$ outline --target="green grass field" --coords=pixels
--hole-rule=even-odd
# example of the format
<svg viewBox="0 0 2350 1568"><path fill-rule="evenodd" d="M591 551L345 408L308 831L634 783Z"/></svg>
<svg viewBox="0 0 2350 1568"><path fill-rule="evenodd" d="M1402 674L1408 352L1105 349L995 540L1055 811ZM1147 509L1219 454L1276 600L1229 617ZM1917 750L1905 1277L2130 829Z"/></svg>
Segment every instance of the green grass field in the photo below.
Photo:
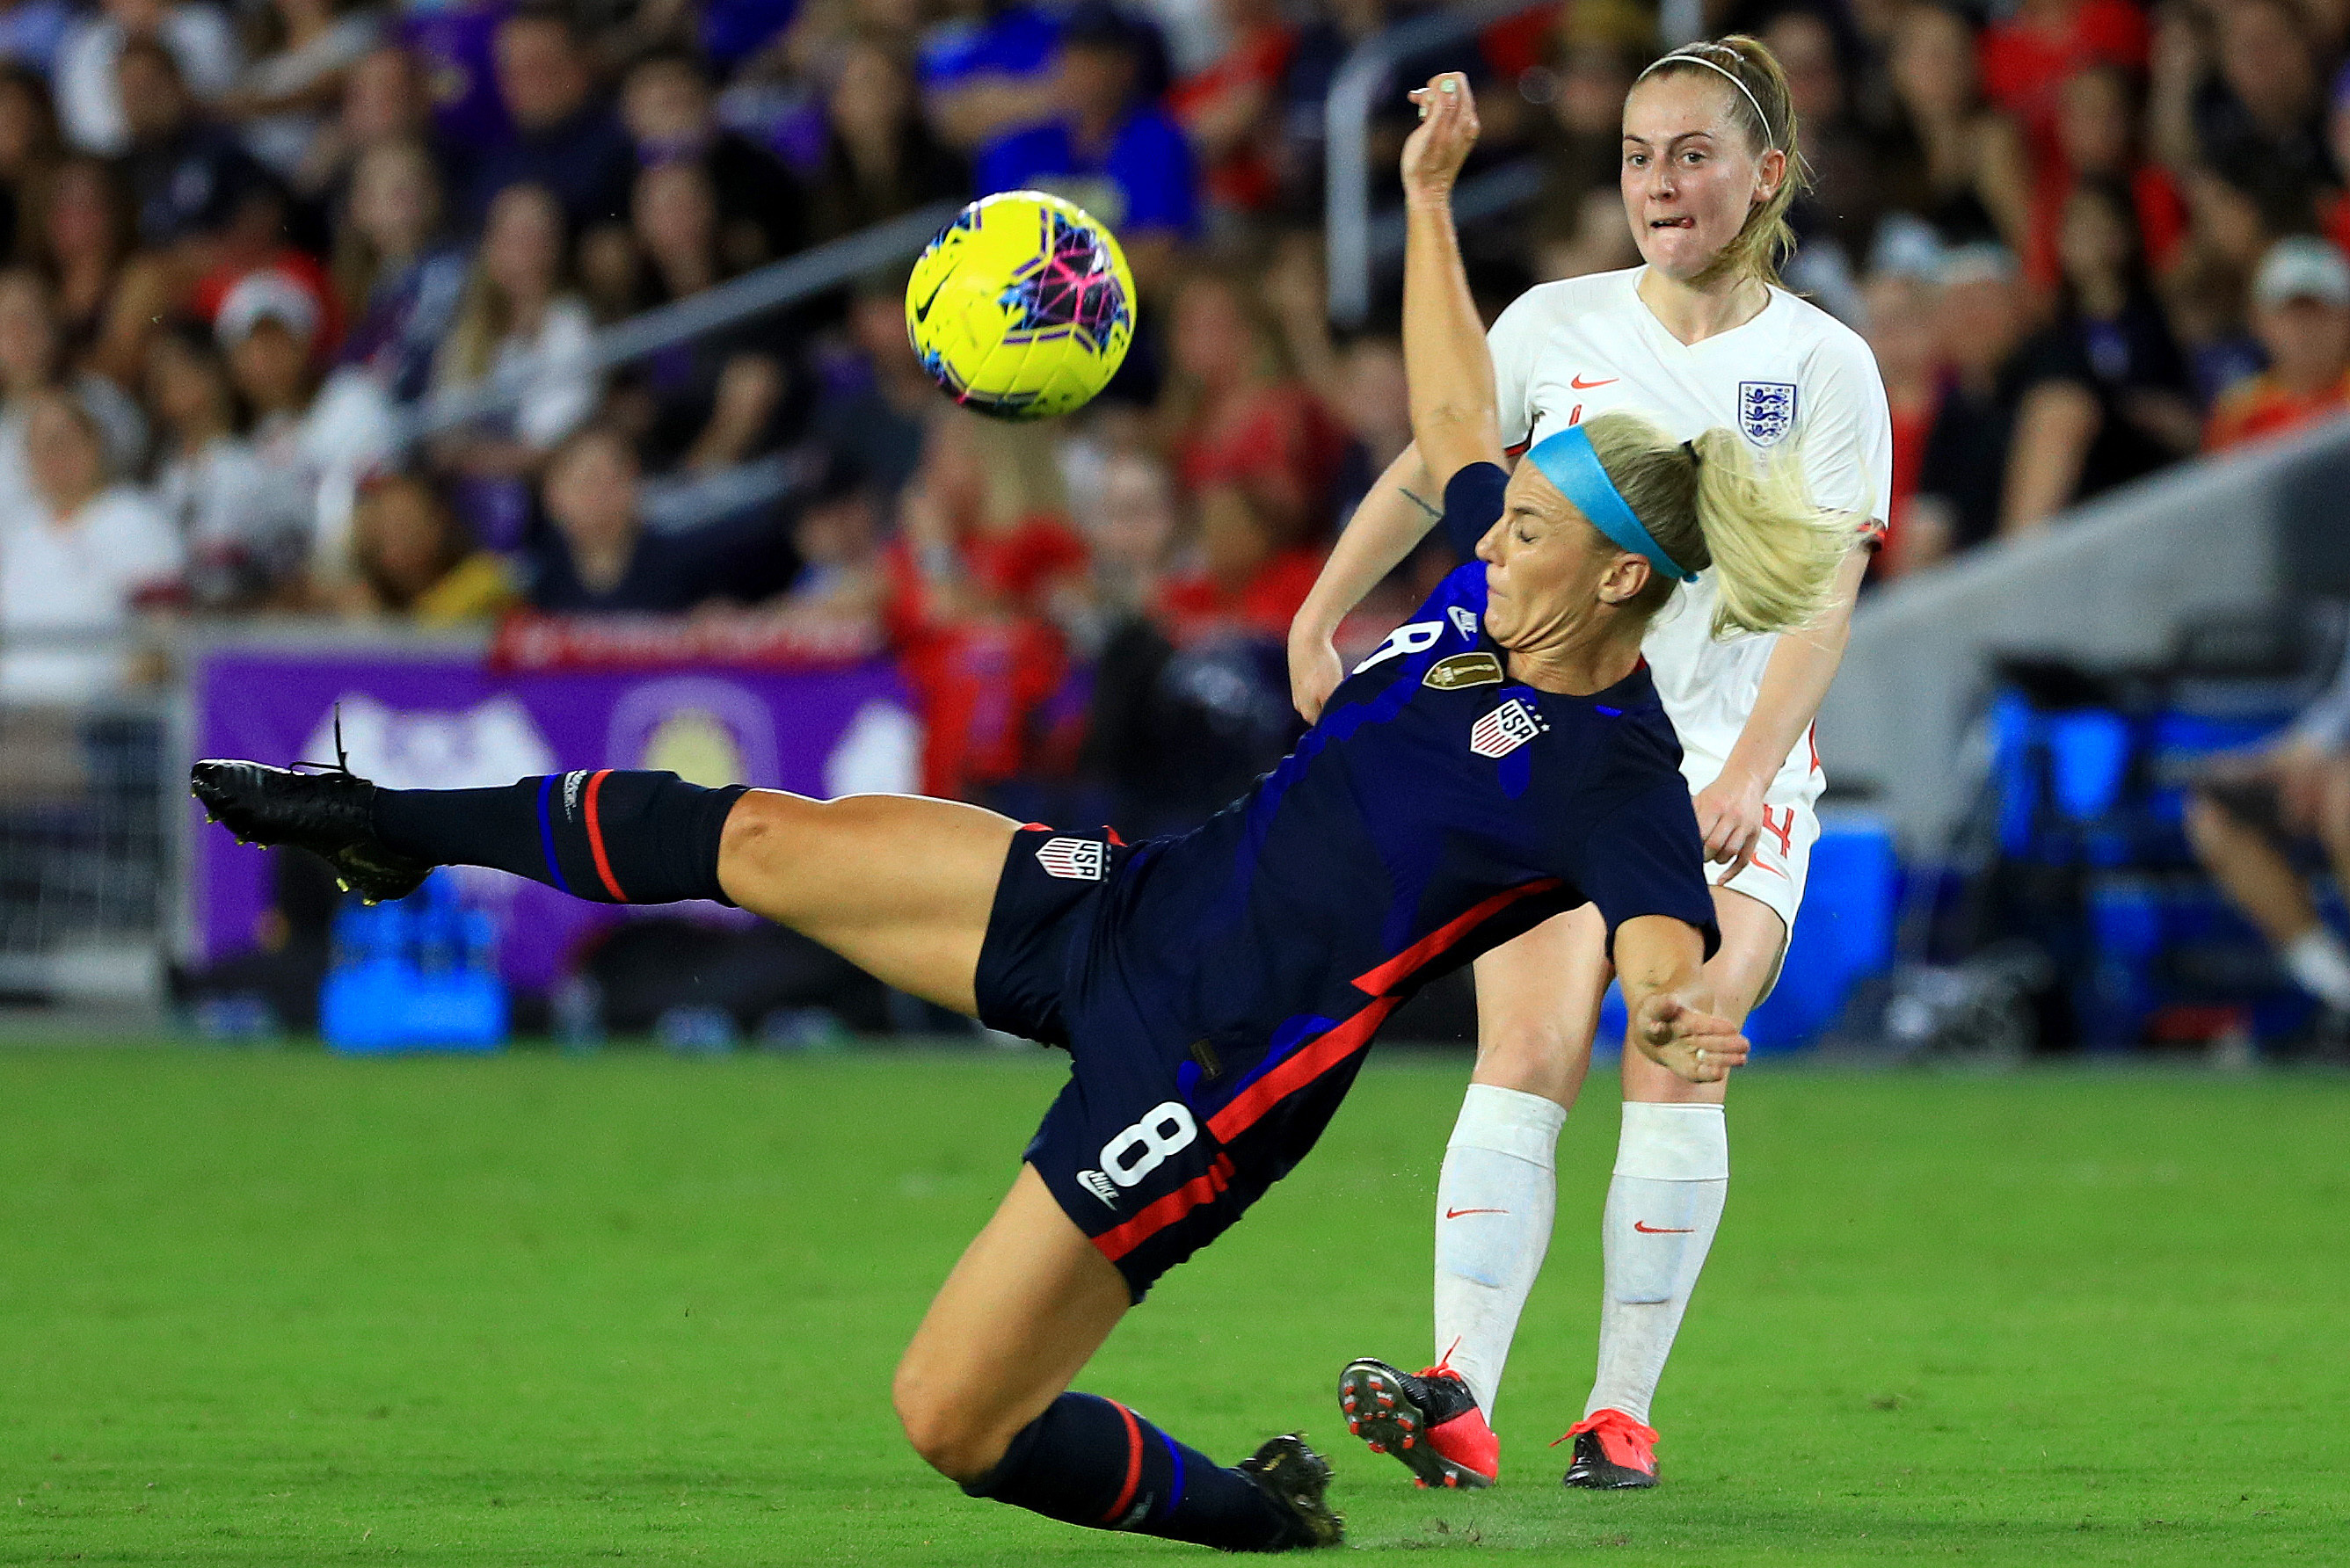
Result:
<svg viewBox="0 0 2350 1568"><path fill-rule="evenodd" d="M962 1496L904 1449L886 1405L892 1360L938 1279L990 1209L1060 1074L1060 1057L920 1054L688 1063L639 1054L352 1064L309 1054L65 1048L0 1055L0 1563L1087 1563L1204 1557L1194 1549L1076 1531ZM2052 1072L1985 1078L1757 1071L1734 1094L1731 1210L1659 1405L1667 1487L1648 1495L1567 1494L1547 1440L1580 1413L1596 1323L1596 1217L1616 1130L1607 1095L1575 1114L1562 1149L1562 1225L1503 1393L1504 1486L1483 1496L1430 1496L1344 1437L1328 1392L1347 1356L1425 1357L1431 1183L1466 1065L1410 1056L1372 1065L1314 1158L1220 1245L1170 1278L1115 1338L1082 1385L1118 1396L1222 1458L1301 1426L1334 1457L1355 1548L1499 1551L1520 1562L1636 1563L2187 1563L2350 1561L2350 1350L2344 1342L2348 1080Z"/></svg>

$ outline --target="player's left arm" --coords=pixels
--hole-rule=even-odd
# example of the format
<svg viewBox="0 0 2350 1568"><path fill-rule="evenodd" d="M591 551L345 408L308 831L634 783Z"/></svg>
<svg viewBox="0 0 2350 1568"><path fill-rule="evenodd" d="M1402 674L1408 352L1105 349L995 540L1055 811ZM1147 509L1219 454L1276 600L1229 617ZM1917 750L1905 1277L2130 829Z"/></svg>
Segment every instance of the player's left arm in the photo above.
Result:
<svg viewBox="0 0 2350 1568"><path fill-rule="evenodd" d="M1889 408L1872 355L1856 337L1821 358L1814 384L1805 388L1814 405L1804 432L1803 458L1815 502L1872 520L1839 569L1832 603L1810 627L1780 635L1762 674L1755 701L1720 775L1695 798L1699 825L1709 859L1732 867L1721 880L1744 868L1760 839L1765 793L1815 717L1838 670L1848 641L1851 618L1871 555L1884 534L1883 515L1890 491L1891 440Z"/></svg>
<svg viewBox="0 0 2350 1568"><path fill-rule="evenodd" d="M1748 1043L1734 1025L1710 1012L1711 998L1703 977L1704 941L1698 930L1683 920L1668 915L1643 915L1627 919L1617 927L1614 937L1615 961L1629 1018L1628 1040L1651 1060L1690 1083L1718 1082L1747 1059Z"/></svg>
<svg viewBox="0 0 2350 1568"><path fill-rule="evenodd" d="M1451 207L1453 185L1479 135L1474 97L1461 73L1443 73L1409 95L1424 117L1405 145L1400 161L1406 208L1406 244L1402 333L1412 436L1430 480L1441 487L1471 464L1502 462L1496 381L1484 332L1466 277Z"/></svg>
<svg viewBox="0 0 2350 1568"><path fill-rule="evenodd" d="M1722 880L1742 868L1759 842L1765 793L1819 710L1837 671L1849 638L1850 620L1871 551L1866 545L1854 548L1839 569L1834 602L1812 626L1781 635L1765 667L1754 703L1721 773L1695 797L1699 822L1709 859L1734 867Z"/></svg>

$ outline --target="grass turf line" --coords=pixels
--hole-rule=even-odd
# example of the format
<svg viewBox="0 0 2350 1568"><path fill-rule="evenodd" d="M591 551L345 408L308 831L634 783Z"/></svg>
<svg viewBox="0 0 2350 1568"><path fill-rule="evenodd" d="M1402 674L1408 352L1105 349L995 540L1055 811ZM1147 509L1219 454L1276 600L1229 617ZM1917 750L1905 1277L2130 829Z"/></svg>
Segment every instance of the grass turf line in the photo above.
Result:
<svg viewBox="0 0 2350 1568"><path fill-rule="evenodd" d="M1076 1531L962 1497L903 1448L886 1403L889 1368L930 1293L1007 1183L1024 1139L1062 1077L1059 1057L889 1056L687 1063L639 1054L349 1064L313 1054L69 1050L0 1054L0 1561L164 1563L1053 1563L1204 1556L1194 1549ZM1596 1218L1615 1138L1604 1093L1571 1117L1561 1152L1561 1225L1502 1395L1504 1487L1488 1495L1432 1497L1343 1436L1329 1389L1350 1355L1424 1358L1431 1185L1465 1067L1376 1057L1319 1151L1229 1237L1163 1282L1085 1377L1228 1460L1270 1432L1300 1426L1334 1458L1356 1547L1503 1550L1513 1561L1673 1564L2324 1563L2349 1558L2350 1355L2334 1329L2350 1283L2340 1137L2350 1085L2338 1078L2040 1073L1995 1079L1761 1072L1742 1076L1732 1112L1737 1176L1723 1231L1658 1407L1667 1487L1648 1495L1566 1494L1548 1438L1580 1413L1596 1313Z"/></svg>

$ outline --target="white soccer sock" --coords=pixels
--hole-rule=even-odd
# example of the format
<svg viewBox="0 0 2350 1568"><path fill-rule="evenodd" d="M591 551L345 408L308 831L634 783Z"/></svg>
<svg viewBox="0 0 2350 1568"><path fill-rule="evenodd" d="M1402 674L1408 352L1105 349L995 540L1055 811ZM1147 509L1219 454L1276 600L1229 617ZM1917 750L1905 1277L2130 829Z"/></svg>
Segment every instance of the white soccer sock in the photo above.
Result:
<svg viewBox="0 0 2350 1568"><path fill-rule="evenodd" d="M1729 1170L1725 1113L1717 1105L1626 1102L1617 1160L1603 1220L1605 1291L1596 1378L1584 1414L1613 1407L1647 1425L1650 1405L1692 1291L1716 1232L1724 1205Z"/></svg>
<svg viewBox="0 0 2350 1568"><path fill-rule="evenodd" d="M1462 1376L1491 1423L1498 1387L1520 1315L1546 1251L1555 1208L1555 1148L1567 1110L1541 1096L1472 1083L1468 1090L1443 1162L1437 1199L1433 1322L1437 1359Z"/></svg>
<svg viewBox="0 0 2350 1568"><path fill-rule="evenodd" d="M2303 989L2335 1010L2350 1010L2350 951L2330 928L2321 923L2293 940L2283 950L2282 960L2290 975Z"/></svg>

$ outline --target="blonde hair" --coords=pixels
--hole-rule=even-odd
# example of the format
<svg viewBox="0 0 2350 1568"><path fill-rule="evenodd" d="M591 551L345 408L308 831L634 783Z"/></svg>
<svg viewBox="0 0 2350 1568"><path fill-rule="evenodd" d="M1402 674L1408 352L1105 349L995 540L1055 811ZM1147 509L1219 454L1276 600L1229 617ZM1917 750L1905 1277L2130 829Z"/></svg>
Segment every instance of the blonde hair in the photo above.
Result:
<svg viewBox="0 0 2350 1568"><path fill-rule="evenodd" d="M1626 503L1672 562L1691 572L1717 568L1718 603L1710 632L1779 632L1808 625L1829 607L1838 567L1858 535L1856 519L1815 507L1794 456L1783 450L1760 458L1731 430L1714 427L1688 442L1677 442L1639 414L1612 410L1584 422L1593 451ZM1659 571L1636 603L1651 611L1663 606L1675 584Z"/></svg>
<svg viewBox="0 0 2350 1568"><path fill-rule="evenodd" d="M1779 269L1796 246L1786 215L1795 197L1811 183L1810 171L1797 147L1798 125L1790 88L1782 67L1766 45L1751 36L1737 34L1680 47L1653 62L1634 83L1674 74L1710 79L1726 90L1731 112L1757 155L1773 150L1784 152L1788 163L1778 187L1768 200L1751 210L1742 229L1699 276L1700 285L1736 274L1753 276L1769 285L1779 284Z"/></svg>
<svg viewBox="0 0 2350 1568"><path fill-rule="evenodd" d="M480 382L492 372L500 345L516 328L516 304L491 274L485 254L501 206L525 200L538 202L555 213L558 238L555 265L548 290L549 301L562 297L567 289L569 248L559 201L545 186L525 182L505 187L494 198L453 318L435 359L436 384L463 386Z"/></svg>

